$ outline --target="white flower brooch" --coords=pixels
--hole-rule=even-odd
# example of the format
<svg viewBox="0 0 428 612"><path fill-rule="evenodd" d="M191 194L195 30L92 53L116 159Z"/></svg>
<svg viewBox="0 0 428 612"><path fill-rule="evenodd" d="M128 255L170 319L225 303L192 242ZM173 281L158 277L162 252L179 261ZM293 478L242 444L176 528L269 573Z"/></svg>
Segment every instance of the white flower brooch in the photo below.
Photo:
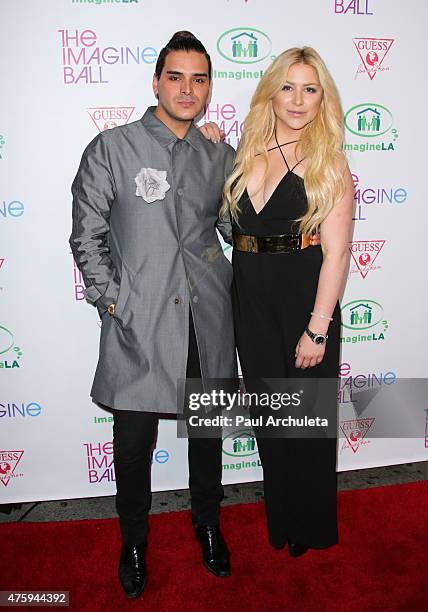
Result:
<svg viewBox="0 0 428 612"><path fill-rule="evenodd" d="M166 179L167 171L150 168L142 168L134 179L137 186L136 192L136 196L141 196L146 202L151 203L157 200L163 200L167 191L171 188Z"/></svg>

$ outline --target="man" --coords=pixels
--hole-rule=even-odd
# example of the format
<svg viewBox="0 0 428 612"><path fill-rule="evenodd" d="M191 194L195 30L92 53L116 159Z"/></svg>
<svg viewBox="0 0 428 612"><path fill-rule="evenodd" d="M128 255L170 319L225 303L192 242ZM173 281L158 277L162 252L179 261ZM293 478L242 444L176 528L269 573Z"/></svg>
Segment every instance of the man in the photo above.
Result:
<svg viewBox="0 0 428 612"><path fill-rule="evenodd" d="M178 32L160 53L153 81L153 90L159 104L147 110L141 120L100 133L86 148L73 187L73 227L70 243L76 262L84 278L87 300L96 304L102 320L99 360L91 393L94 400L110 408L114 415L113 438L117 491L116 502L123 542L118 572L126 596L138 597L146 584L145 554L147 543L147 517L150 505L150 462L159 416L182 412L185 391L181 383L185 378L232 379L237 375L230 297L231 266L223 254L216 232L216 226L230 242L230 225L217 222L224 181L231 169L234 152L226 143L215 144L205 139L193 124L193 119L201 113L207 100L211 82L211 61L202 43L188 32ZM219 528L219 506L223 493L222 485L221 438L189 438L188 447L192 518L206 567L218 577L230 574L229 553Z"/></svg>

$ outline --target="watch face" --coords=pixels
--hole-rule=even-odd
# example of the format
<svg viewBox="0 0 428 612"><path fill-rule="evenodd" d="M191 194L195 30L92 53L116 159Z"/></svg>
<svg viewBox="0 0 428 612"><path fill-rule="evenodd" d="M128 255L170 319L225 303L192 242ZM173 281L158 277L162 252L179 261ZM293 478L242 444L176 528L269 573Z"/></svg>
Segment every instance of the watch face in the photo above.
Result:
<svg viewBox="0 0 428 612"><path fill-rule="evenodd" d="M317 344L323 344L325 343L325 339L324 336L318 335L316 337L315 335L314 342Z"/></svg>

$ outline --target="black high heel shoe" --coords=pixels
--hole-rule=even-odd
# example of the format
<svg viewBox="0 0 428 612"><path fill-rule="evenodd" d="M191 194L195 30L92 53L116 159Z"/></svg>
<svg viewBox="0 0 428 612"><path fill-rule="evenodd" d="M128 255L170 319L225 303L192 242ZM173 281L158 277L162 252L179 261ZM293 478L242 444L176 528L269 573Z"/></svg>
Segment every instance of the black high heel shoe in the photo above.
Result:
<svg viewBox="0 0 428 612"><path fill-rule="evenodd" d="M309 547L290 541L288 538L288 547L290 556L294 557L298 557L301 556L307 552L308 548Z"/></svg>

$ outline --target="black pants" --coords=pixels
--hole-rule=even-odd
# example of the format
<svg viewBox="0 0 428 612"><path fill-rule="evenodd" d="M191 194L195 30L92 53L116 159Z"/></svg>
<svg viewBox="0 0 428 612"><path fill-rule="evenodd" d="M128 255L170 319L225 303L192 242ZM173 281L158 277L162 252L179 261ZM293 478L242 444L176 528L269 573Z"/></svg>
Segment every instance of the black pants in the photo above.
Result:
<svg viewBox="0 0 428 612"><path fill-rule="evenodd" d="M151 457L156 437L159 418L159 413L113 410L114 417L113 432L113 445L117 492L116 497L116 508L119 515L121 531L124 544L137 544L146 541L148 529L148 515L151 503ZM222 438L188 438L189 483L193 522L206 525L217 525L219 520L219 505L223 497L222 476ZM192 316L190 312L189 329L189 345L186 378L201 378L200 362Z"/></svg>

